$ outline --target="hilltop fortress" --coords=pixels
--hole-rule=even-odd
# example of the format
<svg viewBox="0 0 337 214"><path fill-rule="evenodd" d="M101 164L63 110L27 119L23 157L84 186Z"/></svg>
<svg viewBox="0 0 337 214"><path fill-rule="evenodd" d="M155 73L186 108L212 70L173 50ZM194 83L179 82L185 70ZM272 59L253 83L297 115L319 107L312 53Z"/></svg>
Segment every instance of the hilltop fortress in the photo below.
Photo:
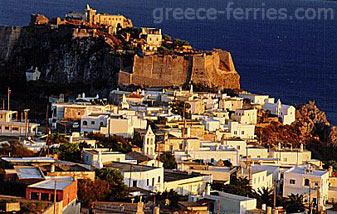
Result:
<svg viewBox="0 0 337 214"><path fill-rule="evenodd" d="M181 86L192 82L207 87L222 89L240 89L240 77L236 70L230 53L223 50L202 51L196 50L187 42L177 39L173 39L167 35L163 35L161 29L144 27L134 27L131 20L122 15L99 14L88 5L84 12L69 12L63 19L59 18L50 19L41 15L32 15L30 26L22 27L0 27L0 66L2 71L21 72L23 77L27 69L35 66L41 73L41 80L52 82L86 82L103 81L108 88L120 86L162 87Z"/></svg>

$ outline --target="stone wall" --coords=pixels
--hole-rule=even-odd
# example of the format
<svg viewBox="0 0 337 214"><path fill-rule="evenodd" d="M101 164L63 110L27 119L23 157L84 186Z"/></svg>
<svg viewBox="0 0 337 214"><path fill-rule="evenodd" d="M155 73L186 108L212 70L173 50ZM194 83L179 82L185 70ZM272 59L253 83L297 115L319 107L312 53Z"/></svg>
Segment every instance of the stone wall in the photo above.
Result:
<svg viewBox="0 0 337 214"><path fill-rule="evenodd" d="M147 56L142 56L134 55L134 61L133 70L130 74L125 72L119 75L118 83L121 85L132 85L156 87L180 86L191 81L195 84L199 84L208 87L212 87L236 89L240 88L240 75L236 72L230 53L222 50L214 50L214 52L184 56L177 56L167 55L161 56L157 55Z"/></svg>

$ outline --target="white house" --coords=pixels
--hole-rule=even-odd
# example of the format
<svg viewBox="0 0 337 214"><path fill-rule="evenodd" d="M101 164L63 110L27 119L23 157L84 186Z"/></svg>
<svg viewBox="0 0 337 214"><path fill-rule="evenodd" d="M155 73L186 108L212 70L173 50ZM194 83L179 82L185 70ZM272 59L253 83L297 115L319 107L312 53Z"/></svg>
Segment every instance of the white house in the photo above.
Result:
<svg viewBox="0 0 337 214"><path fill-rule="evenodd" d="M305 150L304 151L303 144L302 144L300 148L300 149L283 148L281 149L279 145L279 148L275 150L272 150L268 153L270 153L270 158L274 158L278 159L277 163L280 165L284 166L289 165L300 165L305 164L311 161L311 151Z"/></svg>
<svg viewBox="0 0 337 214"><path fill-rule="evenodd" d="M29 81L36 81L40 79L41 72L40 72L36 66L35 70L32 65L32 67L26 71L26 79L27 83Z"/></svg>
<svg viewBox="0 0 337 214"><path fill-rule="evenodd" d="M38 130L39 124L29 122L29 120L28 119L27 123L24 121L19 121L15 120L14 115L18 115L18 112L9 110L0 110L0 136L23 136L27 135L28 136L32 135L36 135Z"/></svg>
<svg viewBox="0 0 337 214"><path fill-rule="evenodd" d="M261 146L248 146L247 149L247 156L249 156L251 158L259 159L263 158L264 159L269 157L269 153L268 149Z"/></svg>
<svg viewBox="0 0 337 214"><path fill-rule="evenodd" d="M235 138L232 138L228 139L224 139L222 140L222 144L229 147L234 148L237 150L240 157L246 156L246 154L247 150L246 152L247 145L246 141L239 139Z"/></svg>
<svg viewBox="0 0 337 214"><path fill-rule="evenodd" d="M237 109L233 115L232 114L232 119L242 124L256 124L257 122L257 109Z"/></svg>
<svg viewBox="0 0 337 214"><path fill-rule="evenodd" d="M280 100L278 100L277 103L266 103L261 107L265 110L268 110L273 114L278 116L281 120L284 126L285 125L289 125L293 122L295 121L295 116L296 110L294 106L291 106L282 104Z"/></svg>
<svg viewBox="0 0 337 214"><path fill-rule="evenodd" d="M219 129L220 129L220 122L219 120L215 120L211 118L208 119L203 121L204 126L205 124L205 129L211 132L213 132Z"/></svg>
<svg viewBox="0 0 337 214"><path fill-rule="evenodd" d="M82 152L83 162L87 164L92 166L96 166L98 168L102 168L103 163L114 162L119 162L137 164L137 160L132 159L128 159L131 158L122 153L114 151L109 151L109 149L107 148L87 149L85 147Z"/></svg>
<svg viewBox="0 0 337 214"><path fill-rule="evenodd" d="M136 187L151 191L157 192L161 192L163 191L164 175L164 168L160 167L153 167L141 165L127 164L129 163L112 162L114 163L105 164L104 167L119 170L122 174L124 178L124 182L127 186L132 187Z"/></svg>
<svg viewBox="0 0 337 214"><path fill-rule="evenodd" d="M229 127L230 133L232 137L238 137L242 139L247 140L254 139L255 137L255 125L245 124L241 124L237 122L231 121L229 123Z"/></svg>
<svg viewBox="0 0 337 214"><path fill-rule="evenodd" d="M202 195L206 190L206 184L212 182L212 176L210 175L205 175L198 173L193 173L189 174L184 172L174 171L165 170L164 173L164 190L168 191L173 190L177 192L178 194L183 195Z"/></svg>
<svg viewBox="0 0 337 214"><path fill-rule="evenodd" d="M105 127L107 125L108 117L109 119L109 114L89 114L91 115L86 115L82 116L81 121L81 134L87 133L91 133L97 131L99 131L101 127Z"/></svg>
<svg viewBox="0 0 337 214"><path fill-rule="evenodd" d="M220 146L218 147L213 149L209 148L201 148L200 150L196 150L188 151L187 155L188 154L192 160L202 160L205 162L216 164L220 160L225 161L223 160L227 160L232 163L233 166L238 166L239 164L239 154L237 150L233 148L223 147L225 146Z"/></svg>
<svg viewBox="0 0 337 214"><path fill-rule="evenodd" d="M308 202L309 196L309 189L310 189L312 200L318 204L320 210L325 210L325 203L328 199L329 183L329 171L317 170L313 168L309 165L303 165L301 166L295 166L288 170L284 172L283 185L283 197L287 197L291 194L297 194L304 195L304 197Z"/></svg>
<svg viewBox="0 0 337 214"><path fill-rule="evenodd" d="M244 214L249 213L250 209L252 211L257 209L257 200L255 199L246 197L218 191L213 191L203 197L206 199L210 199L215 201L213 207L212 213L227 213Z"/></svg>
<svg viewBox="0 0 337 214"><path fill-rule="evenodd" d="M238 96L242 98L247 99L251 101L251 103L255 104L264 105L266 102L271 103L275 103L274 98L270 98L269 95L261 95L249 93L240 93Z"/></svg>
<svg viewBox="0 0 337 214"><path fill-rule="evenodd" d="M256 191L260 189L260 191L263 187L265 188L272 189L273 185L273 174L269 172L269 171L265 169L252 166L249 168L242 168L239 175L241 177L247 178L250 182L252 189Z"/></svg>

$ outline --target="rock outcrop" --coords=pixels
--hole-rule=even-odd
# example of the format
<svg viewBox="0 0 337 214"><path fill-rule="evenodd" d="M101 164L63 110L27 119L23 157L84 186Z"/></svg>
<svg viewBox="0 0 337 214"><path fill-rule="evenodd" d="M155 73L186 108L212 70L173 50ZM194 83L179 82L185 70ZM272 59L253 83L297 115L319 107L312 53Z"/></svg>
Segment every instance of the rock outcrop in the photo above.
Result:
<svg viewBox="0 0 337 214"><path fill-rule="evenodd" d="M259 128L257 128L257 134L263 143L270 145L277 145L278 143L282 143L286 146L291 145L295 147L298 147L300 143L310 143L314 141L323 143L326 146L337 146L337 127L331 126L326 117L325 113L316 106L314 101L309 101L309 103L301 106L297 108L296 113L296 121L289 125L283 125L277 122L271 123L270 125Z"/></svg>
<svg viewBox="0 0 337 214"><path fill-rule="evenodd" d="M117 38L110 35L106 36L94 29L87 30L83 29L79 31L76 27L65 25L56 25L44 24L49 20L37 14L33 20L41 25L22 27L0 27L0 65L2 71L19 72L23 80L25 71L32 66L37 67L41 73L41 80L58 83L91 83L97 81L102 82L110 89L117 86L117 84L124 85L151 86L179 86L191 81L196 84L200 84L210 87L235 89L240 88L240 78L234 67L230 53L220 50L216 50L200 54L180 56L172 55L164 55L140 56L134 51L124 51Z"/></svg>

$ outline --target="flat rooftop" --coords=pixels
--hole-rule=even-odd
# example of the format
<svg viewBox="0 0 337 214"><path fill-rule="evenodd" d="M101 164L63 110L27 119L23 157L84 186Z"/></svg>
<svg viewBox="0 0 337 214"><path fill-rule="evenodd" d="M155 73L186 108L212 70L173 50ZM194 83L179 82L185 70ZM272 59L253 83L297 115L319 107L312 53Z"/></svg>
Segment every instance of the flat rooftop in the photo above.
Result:
<svg viewBox="0 0 337 214"><path fill-rule="evenodd" d="M120 170L122 172L131 172L129 171L136 172L142 172L149 171L155 169L157 169L157 167L144 166L140 165L131 164L127 163L115 162L110 162L106 164L104 164L104 167L116 169Z"/></svg>
<svg viewBox="0 0 337 214"><path fill-rule="evenodd" d="M285 173L294 173L298 174L307 175L322 176L330 172L327 171L312 169L310 171L305 167L307 166L296 166L286 171Z"/></svg>
<svg viewBox="0 0 337 214"><path fill-rule="evenodd" d="M48 162L52 163L56 161L53 158L49 157L30 157L16 158L4 157L2 158L1 159L8 162L21 163L29 163L44 162Z"/></svg>
<svg viewBox="0 0 337 214"><path fill-rule="evenodd" d="M20 179L44 179L44 176L42 172L39 168L35 167L27 166L16 166L14 167L16 171L19 178Z"/></svg>
<svg viewBox="0 0 337 214"><path fill-rule="evenodd" d="M164 173L164 182L170 182L180 180L192 178L202 176L200 173L195 173L189 174L185 172L175 171L165 170Z"/></svg>
<svg viewBox="0 0 337 214"><path fill-rule="evenodd" d="M57 190L63 190L69 186L75 181L72 180L46 180L27 186L30 188L47 189L52 190L56 189Z"/></svg>
<svg viewBox="0 0 337 214"><path fill-rule="evenodd" d="M216 196L220 197L233 201L242 201L257 200L255 199L243 196L232 194L224 192L216 191L212 191L211 194L211 196Z"/></svg>

